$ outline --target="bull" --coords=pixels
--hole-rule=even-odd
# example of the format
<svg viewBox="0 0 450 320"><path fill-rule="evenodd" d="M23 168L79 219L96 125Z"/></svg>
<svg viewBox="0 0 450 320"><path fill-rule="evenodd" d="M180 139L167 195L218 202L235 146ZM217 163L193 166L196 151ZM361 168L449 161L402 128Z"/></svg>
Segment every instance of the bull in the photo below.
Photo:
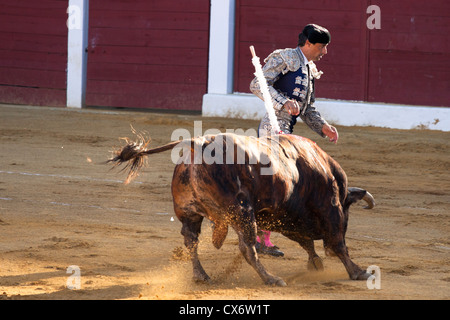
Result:
<svg viewBox="0 0 450 320"><path fill-rule="evenodd" d="M259 138L228 133L214 134L186 140L175 141L149 150L144 143L129 142L108 161L118 165L125 163L129 168L127 181L136 176L145 162L145 157L151 154L173 149L172 154L178 149L179 157L174 170L171 187L175 214L182 224L181 232L192 262L194 279L198 281L211 280L200 263L197 251L202 222L205 217L213 223L212 241L217 250L222 246L230 225L238 235L239 248L245 259L256 271L265 284L283 286L287 285L282 279L268 272L261 263L255 248L257 234L259 229L277 232L298 243L308 254L308 269L323 270L323 262L314 249L314 240L322 239L326 252L339 256L351 280L366 280L370 275L350 259L345 241L350 205L362 199L370 210L375 204L373 196L364 189L347 187L347 175L338 163L310 139L294 135L281 135Z"/></svg>

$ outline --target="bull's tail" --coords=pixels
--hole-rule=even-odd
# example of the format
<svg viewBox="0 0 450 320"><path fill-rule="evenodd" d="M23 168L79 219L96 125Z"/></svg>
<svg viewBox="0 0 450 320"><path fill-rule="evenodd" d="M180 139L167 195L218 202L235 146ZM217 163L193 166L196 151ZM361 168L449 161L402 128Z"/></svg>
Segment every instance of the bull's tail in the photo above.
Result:
<svg viewBox="0 0 450 320"><path fill-rule="evenodd" d="M109 163L113 163L114 167L119 166L124 163L127 165L121 170L129 169L128 175L125 183L127 184L133 180L138 174L140 170L144 165L146 161L145 157L151 154L157 153L173 149L175 146L183 140L176 141L157 147L150 149L146 149L149 141L145 142L141 135L138 142L133 142L126 138L127 145L126 145L121 149L114 151L115 156L111 159L106 162Z"/></svg>

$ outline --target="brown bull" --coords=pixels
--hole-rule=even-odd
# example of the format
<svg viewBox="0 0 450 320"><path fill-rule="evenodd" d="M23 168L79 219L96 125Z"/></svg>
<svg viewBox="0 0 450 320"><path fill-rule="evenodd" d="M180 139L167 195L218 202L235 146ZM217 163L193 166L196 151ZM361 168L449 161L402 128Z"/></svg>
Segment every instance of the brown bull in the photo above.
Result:
<svg viewBox="0 0 450 320"><path fill-rule="evenodd" d="M117 164L128 162L130 169L129 178L135 176L143 163L144 156L172 149L176 147L182 149L182 154L178 159L172 179L172 192L175 212L182 225L181 232L192 259L194 280L207 281L209 279L198 258L197 250L202 221L205 217L212 221L214 225L212 242L216 248L220 248L225 240L229 225L235 230L239 239L239 247L246 260L257 272L265 284L286 285L282 279L268 273L261 263L255 250L257 227L266 230L278 232L299 243L309 254L308 269L323 269L322 261L316 253L314 247L314 240L322 239L327 252L331 252L338 256L343 263L351 279L366 279L371 276L351 261L345 241L350 204L362 199L368 203L367 208L372 208L375 203L370 193L362 189L347 187L347 177L340 165L313 142L308 139L293 135L258 138L227 133L174 142L152 149L146 149L143 144L128 143L111 161ZM172 157L177 154L173 149Z"/></svg>

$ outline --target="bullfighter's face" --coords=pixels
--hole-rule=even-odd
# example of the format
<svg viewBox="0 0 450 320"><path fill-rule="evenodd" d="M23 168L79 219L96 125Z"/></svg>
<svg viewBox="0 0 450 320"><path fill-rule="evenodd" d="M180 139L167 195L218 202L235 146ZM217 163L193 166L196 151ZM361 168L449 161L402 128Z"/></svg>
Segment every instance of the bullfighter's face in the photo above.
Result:
<svg viewBox="0 0 450 320"><path fill-rule="evenodd" d="M323 56L327 54L327 48L328 44L316 43L314 44L310 43L307 39L305 46L305 48L304 53L309 62L310 61L319 61Z"/></svg>

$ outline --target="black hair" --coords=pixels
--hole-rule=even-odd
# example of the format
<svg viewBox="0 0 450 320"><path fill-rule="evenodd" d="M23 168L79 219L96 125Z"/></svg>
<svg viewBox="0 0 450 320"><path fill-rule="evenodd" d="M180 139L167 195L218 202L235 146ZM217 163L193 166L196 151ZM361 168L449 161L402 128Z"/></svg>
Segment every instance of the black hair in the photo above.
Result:
<svg viewBox="0 0 450 320"><path fill-rule="evenodd" d="M328 44L331 40L331 35L329 31L325 28L315 24L309 24L304 27L303 31L299 34L298 41L298 45L301 47L305 45L307 39L309 42L313 44L317 43Z"/></svg>

